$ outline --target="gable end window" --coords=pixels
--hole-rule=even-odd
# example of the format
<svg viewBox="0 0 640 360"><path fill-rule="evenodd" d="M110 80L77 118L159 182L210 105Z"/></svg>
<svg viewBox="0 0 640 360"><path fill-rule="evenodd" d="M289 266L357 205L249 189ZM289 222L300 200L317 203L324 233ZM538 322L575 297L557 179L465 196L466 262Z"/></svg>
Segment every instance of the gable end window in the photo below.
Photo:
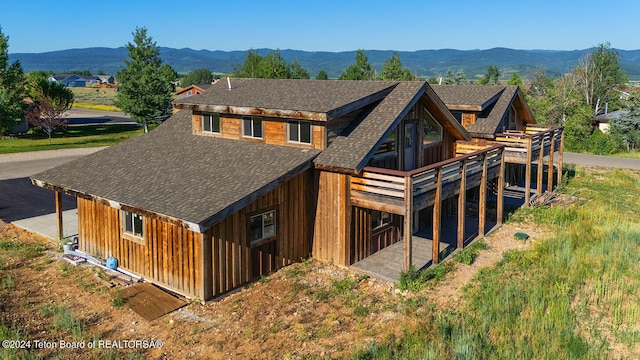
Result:
<svg viewBox="0 0 640 360"><path fill-rule="evenodd" d="M242 120L243 134L244 137L262 138L262 118L258 117L248 116L243 116Z"/></svg>
<svg viewBox="0 0 640 360"><path fill-rule="evenodd" d="M267 211L257 215L251 216L249 221L250 227L250 240L252 244L274 237L276 234L276 209Z"/></svg>
<svg viewBox="0 0 640 360"><path fill-rule="evenodd" d="M142 240L144 235L144 216L131 212L125 211L123 213L123 233L128 236L138 240Z"/></svg>
<svg viewBox="0 0 640 360"><path fill-rule="evenodd" d="M290 120L288 123L288 141L290 142L307 144L311 144L311 123L307 121Z"/></svg>
<svg viewBox="0 0 640 360"><path fill-rule="evenodd" d="M220 114L214 113L205 113L201 116L203 116L203 132L220 133Z"/></svg>
<svg viewBox="0 0 640 360"><path fill-rule="evenodd" d="M433 118L426 109L424 109L423 128L423 143L426 144L431 143L438 142L442 140L443 133L442 126L435 120Z"/></svg>

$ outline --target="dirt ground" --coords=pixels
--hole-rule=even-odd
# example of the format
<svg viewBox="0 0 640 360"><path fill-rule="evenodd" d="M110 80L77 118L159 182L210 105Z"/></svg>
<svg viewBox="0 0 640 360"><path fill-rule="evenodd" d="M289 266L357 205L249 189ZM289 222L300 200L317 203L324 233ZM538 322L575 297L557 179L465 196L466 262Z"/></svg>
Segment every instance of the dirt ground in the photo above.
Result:
<svg viewBox="0 0 640 360"><path fill-rule="evenodd" d="M127 307L114 305L117 294L115 288L109 288L99 278L95 267L85 266L73 267L57 259L61 254L53 244L47 244L47 251L33 258L15 256L9 257L0 250L0 279L6 285L8 278L11 285L0 287L0 324L20 331L20 340L49 341L60 347L60 341L84 343L85 349L44 349L32 350L37 356L85 359L131 357L162 359L195 358L226 359L278 359L349 357L373 341L381 342L393 336L402 336L403 326L410 315L404 308L407 299L415 294L400 291L392 284L364 276L350 270L310 260L290 266L221 299L204 304L192 303L159 319L148 322ZM504 252L511 249L528 247L545 236L541 229L528 224L506 224L485 239L490 249L483 250L472 265L457 264L455 269L436 287L423 290L424 294L436 307L454 307L461 301L462 287L469 283L480 269L490 266L501 259ZM0 242L10 241L37 244L45 243L44 239L0 221ZM81 325L75 330L60 325L60 316L53 316L49 310L68 306ZM161 341L162 347L145 349L128 340ZM527 233L532 237L526 241L515 240L513 234L518 231ZM102 339L103 349L89 349L87 343L97 344ZM132 349L104 348L109 344L136 348ZM117 340L121 343L108 343Z"/></svg>

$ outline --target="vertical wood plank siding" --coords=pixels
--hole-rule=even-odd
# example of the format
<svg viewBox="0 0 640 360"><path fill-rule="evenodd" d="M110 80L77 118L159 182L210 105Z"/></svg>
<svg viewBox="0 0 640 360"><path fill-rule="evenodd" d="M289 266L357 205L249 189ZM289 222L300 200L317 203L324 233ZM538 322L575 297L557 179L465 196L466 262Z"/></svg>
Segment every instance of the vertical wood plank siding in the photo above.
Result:
<svg viewBox="0 0 640 360"><path fill-rule="evenodd" d="M122 236L119 210L94 201L78 198L79 244L80 250L97 257L105 259L112 256L118 259L118 265L124 269L154 282L195 298L203 298L202 275L201 267L202 263L201 234L156 219L144 218L144 241L134 241Z"/></svg>
<svg viewBox="0 0 640 360"><path fill-rule="evenodd" d="M351 235L350 175L323 171L318 171L318 190L313 237L313 257L321 260L331 262L337 265L346 266L351 264L350 260L352 256L350 247Z"/></svg>
<svg viewBox="0 0 640 360"><path fill-rule="evenodd" d="M211 258L206 267L204 277L211 279L205 287L209 287L212 297L225 293L251 281L257 276L251 272L254 259L256 254L266 251L275 252L275 261L271 268L275 270L310 256L309 236L310 232L310 218L309 207L312 184L312 169L295 177L212 227L203 234L205 245L211 250L203 256ZM276 209L277 234L276 239L273 243L268 243L253 251L249 238L249 217L271 209ZM263 264L259 268L266 269L268 264ZM271 261L271 257L265 257L263 261Z"/></svg>

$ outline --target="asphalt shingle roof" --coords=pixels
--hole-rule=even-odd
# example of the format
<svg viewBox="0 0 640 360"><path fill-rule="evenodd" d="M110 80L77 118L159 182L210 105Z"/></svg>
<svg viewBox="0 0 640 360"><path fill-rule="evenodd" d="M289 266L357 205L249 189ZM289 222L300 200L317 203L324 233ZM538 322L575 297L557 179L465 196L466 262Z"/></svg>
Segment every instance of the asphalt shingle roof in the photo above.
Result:
<svg viewBox="0 0 640 360"><path fill-rule="evenodd" d="M482 106L483 112L479 115L474 124L468 126L467 130L473 135L489 135L494 136L497 132L502 131L500 126L508 111L510 105L516 96L517 86L491 85L441 85L432 87L451 111L461 106Z"/></svg>
<svg viewBox="0 0 640 360"><path fill-rule="evenodd" d="M174 103L179 107L183 105L196 105L227 106L232 107L293 110L326 113L363 99L394 86L398 82L384 81L344 81L310 80L264 79L255 79L233 78L231 82L231 90L228 89L227 79L222 79L201 94L179 100Z"/></svg>
<svg viewBox="0 0 640 360"><path fill-rule="evenodd" d="M323 153L318 156L314 162L319 165L349 169L360 171L364 165L373 149L383 141L391 126L415 99L423 94L425 84L421 82L399 82L389 94L375 106L353 130L348 133L339 135Z"/></svg>
<svg viewBox="0 0 640 360"><path fill-rule="evenodd" d="M193 135L191 131L191 114L187 111L180 111L151 132L33 176L37 180L74 191L114 201L199 225L234 204L247 198L256 191L269 185L286 174L301 171L320 151Z"/></svg>

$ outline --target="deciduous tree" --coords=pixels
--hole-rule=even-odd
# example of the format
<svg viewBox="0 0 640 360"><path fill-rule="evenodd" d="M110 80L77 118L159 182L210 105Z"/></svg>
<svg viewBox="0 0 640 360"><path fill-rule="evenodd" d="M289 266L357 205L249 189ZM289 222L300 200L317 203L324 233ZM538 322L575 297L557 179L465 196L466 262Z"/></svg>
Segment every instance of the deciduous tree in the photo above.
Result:
<svg viewBox="0 0 640 360"><path fill-rule="evenodd" d="M308 71L302 67L299 63L297 59L294 59L292 63L290 64L291 72L291 78L296 79L309 79L310 77Z"/></svg>
<svg viewBox="0 0 640 360"><path fill-rule="evenodd" d="M150 123L158 123L167 119L172 113L171 103L172 99L172 85L167 78L167 70L161 68L160 49L147 33L147 28L137 28L133 34L134 42L126 45L128 51L129 59L125 59L125 67L120 70L117 75L120 85L115 104L124 112L130 114L132 119L143 125L146 133Z"/></svg>
<svg viewBox="0 0 640 360"><path fill-rule="evenodd" d="M625 73L621 68L619 64L620 55L615 50L611 48L609 43L604 43L597 46L587 57L580 60L579 65L575 67L573 72L576 79L576 84L585 101L593 110L594 115L598 114L606 102L619 101L614 86L626 83L628 79Z"/></svg>
<svg viewBox="0 0 640 360"><path fill-rule="evenodd" d="M370 63L369 63L365 53L363 49L359 49L356 54L355 60L355 64L350 65L339 77L340 80L375 80L374 72Z"/></svg>
<svg viewBox="0 0 640 360"><path fill-rule="evenodd" d="M8 53L8 37L2 33L2 29L0 26L0 134L8 134L22 118L26 109L26 107L23 101L25 96L24 85L24 74L19 61L9 64Z"/></svg>
<svg viewBox="0 0 640 360"><path fill-rule="evenodd" d="M500 74L498 69L496 66L492 65L488 67L487 72L479 81L479 84L484 85L494 85L499 84L499 78Z"/></svg>
<svg viewBox="0 0 640 360"><path fill-rule="evenodd" d="M315 79L318 80L328 80L328 75L326 71L324 70L320 70L316 76Z"/></svg>
<svg viewBox="0 0 640 360"><path fill-rule="evenodd" d="M35 76L30 79L28 86L29 94L33 102L26 116L27 121L37 128L46 133L49 139L49 143L51 143L52 134L56 129L65 127L67 122L63 117L64 113L73 105L74 96L73 92L64 86L58 83L51 83L46 78L39 76Z"/></svg>
<svg viewBox="0 0 640 360"><path fill-rule="evenodd" d="M181 86L186 87L192 85L210 84L214 80L212 72L209 69L201 68L193 71L188 74L181 79Z"/></svg>
<svg viewBox="0 0 640 360"><path fill-rule="evenodd" d="M393 52L392 57L386 60L384 64L380 73L380 80L396 80L405 81L412 80L413 76L408 68L403 66L400 59L400 55L396 52Z"/></svg>

